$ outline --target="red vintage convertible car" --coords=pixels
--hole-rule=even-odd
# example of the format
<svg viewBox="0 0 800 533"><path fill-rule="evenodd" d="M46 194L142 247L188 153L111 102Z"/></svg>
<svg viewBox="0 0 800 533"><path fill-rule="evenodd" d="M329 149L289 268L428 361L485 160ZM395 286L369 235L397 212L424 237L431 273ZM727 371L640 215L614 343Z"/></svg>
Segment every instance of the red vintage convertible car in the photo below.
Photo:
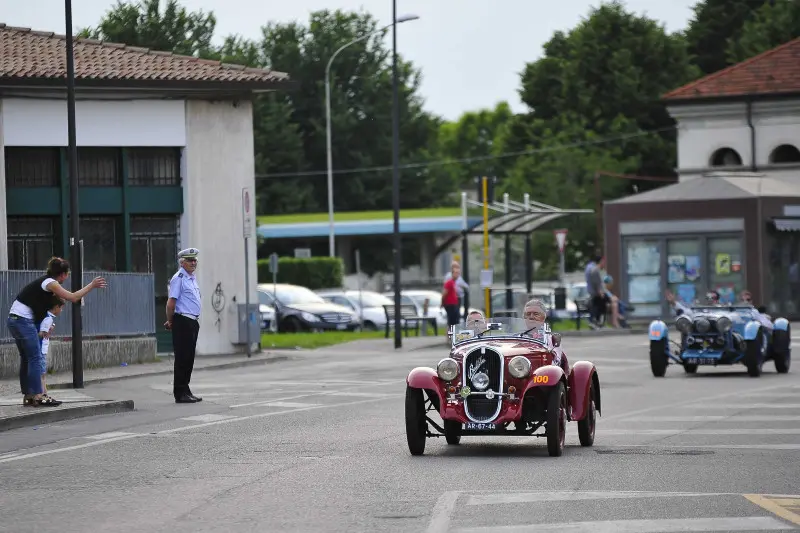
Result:
<svg viewBox="0 0 800 533"><path fill-rule="evenodd" d="M490 436L501 435L546 437L549 456L561 456L564 451L567 422L577 420L579 439L582 446L591 446L594 441L597 414L601 411L599 378L593 363L579 360L570 367L561 346L561 335L551 331L547 324L532 330L522 318L489 318L478 326L453 326L449 332L452 344L449 357L442 359L435 368L416 367L408 374L405 404L405 417L408 446L412 456L424 453L427 438L444 436L449 445L459 444L462 436ZM428 413L435 410L441 415L442 425L431 419Z"/></svg>

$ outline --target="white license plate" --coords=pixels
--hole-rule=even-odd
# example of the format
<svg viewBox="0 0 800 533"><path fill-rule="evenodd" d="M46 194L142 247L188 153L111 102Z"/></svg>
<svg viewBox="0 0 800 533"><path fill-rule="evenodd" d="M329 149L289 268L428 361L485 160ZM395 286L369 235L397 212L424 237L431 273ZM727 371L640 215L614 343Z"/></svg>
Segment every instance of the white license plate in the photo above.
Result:
<svg viewBox="0 0 800 533"><path fill-rule="evenodd" d="M339 324L336 326L338 330L345 330L347 326L346 324Z"/></svg>
<svg viewBox="0 0 800 533"><path fill-rule="evenodd" d="M697 364L701 365L710 364L714 364L720 360L713 358L688 358L684 360L687 364Z"/></svg>
<svg viewBox="0 0 800 533"><path fill-rule="evenodd" d="M496 429L495 424L491 423L480 423L468 422L464 425L466 430L482 431L490 431Z"/></svg>

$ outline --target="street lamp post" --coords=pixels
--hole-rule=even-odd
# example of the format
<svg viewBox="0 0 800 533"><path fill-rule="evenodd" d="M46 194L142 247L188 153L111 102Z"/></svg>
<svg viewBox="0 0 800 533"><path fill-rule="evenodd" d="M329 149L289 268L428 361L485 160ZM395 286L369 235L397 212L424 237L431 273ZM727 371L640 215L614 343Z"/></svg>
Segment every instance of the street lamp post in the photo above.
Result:
<svg viewBox="0 0 800 533"><path fill-rule="evenodd" d="M326 107L326 132L327 154L327 178L328 200L329 224L329 257L335 257L335 251L333 193L332 156L331 110L330 85L330 69L333 61L340 52L351 45L361 41L373 35L384 31L396 23L401 23L418 19L419 17L415 15L406 15L399 18L393 17L393 24L388 25L377 30L364 35L342 46L334 52L327 63L325 73Z"/></svg>
<svg viewBox="0 0 800 533"><path fill-rule="evenodd" d="M401 290L400 286L401 266L401 239L399 229L399 107L397 69L397 1L393 0L392 4L393 18L392 90L392 156L393 176L392 183L393 217L394 299L395 308L394 341L395 350L402 346L401 323Z"/></svg>

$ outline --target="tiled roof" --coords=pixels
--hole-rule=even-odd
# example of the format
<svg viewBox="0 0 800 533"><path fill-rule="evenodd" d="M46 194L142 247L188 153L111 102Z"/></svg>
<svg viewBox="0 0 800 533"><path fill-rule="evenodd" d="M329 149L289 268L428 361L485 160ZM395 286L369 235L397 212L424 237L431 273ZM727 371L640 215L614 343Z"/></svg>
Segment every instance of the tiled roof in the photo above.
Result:
<svg viewBox="0 0 800 533"><path fill-rule="evenodd" d="M766 197L800 197L800 191L796 184L782 180L758 174L746 173L729 173L725 175L710 175L698 177L637 194L605 202L607 204L631 204L649 202L680 201L690 201L725 200Z"/></svg>
<svg viewBox="0 0 800 533"><path fill-rule="evenodd" d="M287 74L263 69L251 68L142 48L87 39L76 38L74 42L74 59L76 81L87 80L123 83L148 82L165 84L187 82L199 85L205 82L230 85L269 86L290 80ZM8 26L0 22L0 79L31 80L63 80L66 76L66 36L58 34Z"/></svg>
<svg viewBox="0 0 800 533"><path fill-rule="evenodd" d="M718 97L730 97L750 95L771 95L800 93L800 37L789 42L737 64L699 79L664 95L663 100L674 101Z"/></svg>

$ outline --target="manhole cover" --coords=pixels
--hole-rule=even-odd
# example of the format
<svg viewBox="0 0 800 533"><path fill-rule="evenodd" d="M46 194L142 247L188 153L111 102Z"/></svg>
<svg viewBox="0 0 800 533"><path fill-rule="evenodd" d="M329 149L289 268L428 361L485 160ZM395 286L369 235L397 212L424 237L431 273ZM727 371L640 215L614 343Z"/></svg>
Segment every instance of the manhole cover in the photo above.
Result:
<svg viewBox="0 0 800 533"><path fill-rule="evenodd" d="M665 455L688 456L710 455L715 453L714 451L706 450L695 450L687 449L681 450L659 449L637 448L633 448L629 449L614 449L594 450L598 454L634 455Z"/></svg>

